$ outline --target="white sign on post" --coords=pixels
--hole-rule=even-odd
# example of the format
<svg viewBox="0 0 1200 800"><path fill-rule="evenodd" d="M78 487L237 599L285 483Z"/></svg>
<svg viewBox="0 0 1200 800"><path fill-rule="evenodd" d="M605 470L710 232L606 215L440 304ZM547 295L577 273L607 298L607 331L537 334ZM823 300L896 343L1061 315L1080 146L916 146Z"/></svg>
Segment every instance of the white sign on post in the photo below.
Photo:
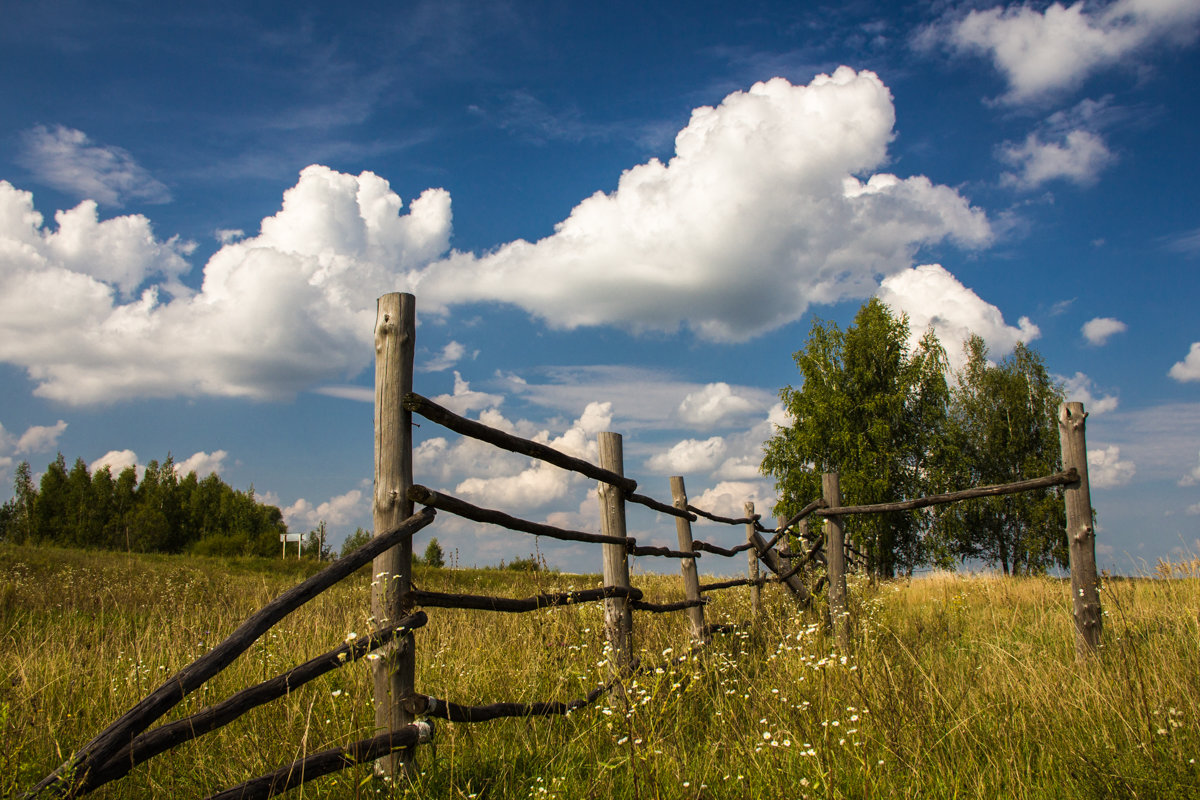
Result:
<svg viewBox="0 0 1200 800"><path fill-rule="evenodd" d="M297 557L299 558L302 545L302 534L298 533L286 533L279 536L282 546L282 556L286 558L286 543L293 542L297 543Z"/></svg>

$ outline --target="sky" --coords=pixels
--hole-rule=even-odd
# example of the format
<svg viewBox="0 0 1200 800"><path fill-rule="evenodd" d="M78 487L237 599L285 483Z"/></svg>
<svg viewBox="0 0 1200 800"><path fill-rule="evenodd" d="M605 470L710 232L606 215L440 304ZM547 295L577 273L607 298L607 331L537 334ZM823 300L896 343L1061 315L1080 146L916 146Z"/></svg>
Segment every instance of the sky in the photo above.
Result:
<svg viewBox="0 0 1200 800"><path fill-rule="evenodd" d="M1024 340L1088 412L1089 467L1101 568L1133 573L1200 548L1200 205L1199 0L1056 3L474 3L442 0L354 4L70 2L7 3L0 33L0 487L4 499L21 460L39 475L57 454L115 470L166 458L278 504L293 532L326 523L334 541L371 524L373 331L377 297L400 290L418 297L416 390L465 415L595 461L598 431L623 434L626 473L648 494L669 500L668 476L683 475L693 504L738 517L747 499L769 516L775 487L758 472L762 443L786 420L778 390L800 381L793 359L816 318L845 326L873 294L908 316L915 336L932 324L956 366L967 334L980 334L997 360ZM595 483L466 441L418 419L415 480L485 507L578 530L600 529ZM471 567L535 554L565 571L599 571L599 550L475 526L443 515L414 544L436 535L453 563ZM673 520L634 506L629 531L643 543L674 544ZM742 530L697 524L695 537L732 545ZM730 574L744 565L702 558L702 571ZM665 559L639 559L634 570L675 570Z"/></svg>

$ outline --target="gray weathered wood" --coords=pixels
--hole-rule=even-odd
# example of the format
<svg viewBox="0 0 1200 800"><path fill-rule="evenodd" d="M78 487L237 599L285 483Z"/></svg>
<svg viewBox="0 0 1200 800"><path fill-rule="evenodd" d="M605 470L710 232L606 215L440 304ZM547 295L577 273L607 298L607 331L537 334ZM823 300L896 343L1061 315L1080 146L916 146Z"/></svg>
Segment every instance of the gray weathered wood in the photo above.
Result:
<svg viewBox="0 0 1200 800"><path fill-rule="evenodd" d="M414 589L410 594L411 602L419 606L493 611L511 613L524 613L546 608L597 601L615 597L639 600L642 596L641 590L629 587L606 586L599 588L556 593L545 593L527 598L505 598L492 596L442 593Z"/></svg>
<svg viewBox="0 0 1200 800"><path fill-rule="evenodd" d="M413 505L407 494L413 483L411 413L402 406L403 397L412 390L416 321L416 300L412 294L390 293L378 299L374 341L376 354L374 447L375 455L373 510L375 536L412 514ZM373 664L375 727L377 733L406 728L413 721L401 701L414 691L415 671L414 639L410 634L388 645ZM405 615L404 599L411 587L412 538L408 538L376 558L373 564L371 612L376 624L384 625ZM411 748L385 754L375 765L376 774L393 775L399 766L411 763Z"/></svg>
<svg viewBox="0 0 1200 800"><path fill-rule="evenodd" d="M769 549L771 543L760 553L753 546L757 532L752 522L746 522L746 529L747 544L753 545L748 552L748 576L751 581L751 611L752 619L757 620L760 614L761 594L761 585L758 581L759 577L759 558L766 555L765 551ZM756 518L754 502L746 501L744 505L745 519L752 520Z"/></svg>
<svg viewBox="0 0 1200 800"><path fill-rule="evenodd" d="M697 567L694 559L684 559L680 564L686 599L691 600L701 599ZM697 606L688 609L688 615L691 637L694 643L704 644L707 638L703 607ZM690 522L686 517L675 517L678 546L681 551L693 551L693 540ZM669 481L674 507L683 510L687 508L687 496L683 476L671 476Z"/></svg>
<svg viewBox="0 0 1200 800"><path fill-rule="evenodd" d="M829 586L828 595L830 618L837 641L844 650L849 648L849 618L847 604L845 573L845 543L844 526L841 519L836 514L841 503L839 479L838 473L825 473L822 477L823 498L827 505L826 511L830 513L826 518L826 555L828 567Z"/></svg>
<svg viewBox="0 0 1200 800"><path fill-rule="evenodd" d="M758 532L754 530L751 540L752 548L761 555L761 562L782 579L782 583L787 586L797 604L802 608L807 608L811 606L811 594L800 578L793 572L789 575L789 570L785 568L777 551L766 547L767 543Z"/></svg>
<svg viewBox="0 0 1200 800"><path fill-rule="evenodd" d="M1078 481L1065 487L1065 498L1069 561L1077 659L1083 661L1095 653L1100 644L1102 628L1102 617L1095 552L1095 534L1088 476L1085 428L1086 413L1082 402L1063 403L1059 411L1059 430L1063 467L1078 472Z"/></svg>
<svg viewBox="0 0 1200 800"><path fill-rule="evenodd" d="M610 660L619 676L627 674L632 667L632 608L627 598L616 597L605 600L605 627L607 640L613 651ZM599 486L599 499L601 507L601 531L604 536L627 538L625 506L622 487L602 481ZM604 585L631 588L626 546L605 544L602 547L602 574ZM620 434L612 432L600 432L598 438L600 468L623 477L623 442Z"/></svg>

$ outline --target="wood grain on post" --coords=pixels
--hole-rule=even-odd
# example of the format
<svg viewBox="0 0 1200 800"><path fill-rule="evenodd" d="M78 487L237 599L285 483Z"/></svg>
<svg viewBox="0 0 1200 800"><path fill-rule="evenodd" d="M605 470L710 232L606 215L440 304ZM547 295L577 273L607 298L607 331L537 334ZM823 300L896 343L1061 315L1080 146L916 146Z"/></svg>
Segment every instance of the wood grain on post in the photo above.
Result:
<svg viewBox="0 0 1200 800"><path fill-rule="evenodd" d="M376 537L412 514L413 504L406 495L413 482L411 413L403 408L402 398L412 390L416 319L416 299L412 294L390 293L378 299L374 341L376 354L374 444L375 458L373 512ZM414 639L411 632L381 651L381 657L373 662L375 728L377 733L403 729L414 721L401 701L414 691L415 673ZM411 588L412 541L409 537L374 559L371 612L377 626L405 616L404 600ZM374 763L376 774L394 775L398 767L411 764L414 750L410 747L387 754Z"/></svg>
<svg viewBox="0 0 1200 800"><path fill-rule="evenodd" d="M1064 470L1076 470L1079 477L1078 482L1065 486L1066 526L1069 548L1069 565L1076 637L1075 635L1077 660L1082 661L1093 655L1101 641L1102 621L1098 575L1095 556L1095 533L1089 487L1085 430L1086 413L1081 402L1062 403L1059 412L1059 436Z"/></svg>
<svg viewBox="0 0 1200 800"><path fill-rule="evenodd" d="M845 541L844 524L839 516L830 515L825 517L826 539L826 553L829 584L828 595L830 618L837 639L842 649L849 649L849 618L847 608L845 573ZM838 473L824 473L822 477L822 493L829 512L833 512L841 503L839 477Z"/></svg>
<svg viewBox="0 0 1200 800"><path fill-rule="evenodd" d="M757 581L759 577L759 559L760 555L753 545L757 533L753 522L747 522L746 527L747 542L752 545L748 552L748 577L753 581ZM751 609L752 619L757 620L760 612L761 592L761 586L756 582L751 585ZM747 500L744 504L744 513L746 518L753 519L755 515L755 504Z"/></svg>
<svg viewBox="0 0 1200 800"><path fill-rule="evenodd" d="M694 559L685 559L680 562L686 600L701 600L697 567ZM707 637L703 607L695 606L687 610L691 631L692 641L699 644L706 643ZM690 522L687 518L677 516L675 520L677 533L678 546L681 551L693 552L693 540ZM687 496L683 476L671 476L669 482L674 508L687 511Z"/></svg>
<svg viewBox="0 0 1200 800"><path fill-rule="evenodd" d="M607 640L613 651L610 657L618 675L628 674L632 664L632 608L627 597L613 597L605 600L605 627ZM623 490L619 487L602 481L599 486L599 499L601 506L601 535L627 538L626 519ZM626 546L605 543L602 547L602 571L604 586L631 587ZM599 461L602 468L623 476L623 441L620 434L612 432L600 432L598 436Z"/></svg>

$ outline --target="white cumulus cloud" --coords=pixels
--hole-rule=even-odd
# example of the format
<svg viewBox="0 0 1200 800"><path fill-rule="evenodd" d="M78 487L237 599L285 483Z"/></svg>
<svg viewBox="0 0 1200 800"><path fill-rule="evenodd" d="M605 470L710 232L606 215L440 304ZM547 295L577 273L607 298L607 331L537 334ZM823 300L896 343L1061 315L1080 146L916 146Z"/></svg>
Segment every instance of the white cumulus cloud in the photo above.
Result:
<svg viewBox="0 0 1200 800"><path fill-rule="evenodd" d="M1127 329L1127 325L1122 321L1109 317L1098 317L1090 320L1083 325L1081 331L1085 339L1092 345L1099 346L1105 345L1110 337L1118 333L1124 333Z"/></svg>
<svg viewBox="0 0 1200 800"><path fill-rule="evenodd" d="M990 58L1007 80L1010 89L1004 99L1013 103L1033 101L1080 85L1091 74L1140 54L1152 45L1182 45L1194 41L1200 19L1200 6L1192 0L1119 0L1105 4L1076 2L1067 7L1056 1L1041 11L1028 4L1001 6L973 11L927 30L922 38L929 41L943 38L960 51L980 53Z"/></svg>
<svg viewBox="0 0 1200 800"><path fill-rule="evenodd" d="M679 406L679 416L686 423L700 427L714 427L729 418L759 411L760 404L754 400L739 395L725 382L708 383L702 390L688 393Z"/></svg>
<svg viewBox="0 0 1200 800"><path fill-rule="evenodd" d="M437 403L458 414L463 415L471 411L498 407L503 401L503 396L471 390L468 381L464 380L459 372L454 371L454 387L452 393L439 395L432 398L433 402Z"/></svg>
<svg viewBox="0 0 1200 800"><path fill-rule="evenodd" d="M1171 378L1181 382L1200 381L1200 342L1193 342L1187 355L1183 361L1177 362L1172 366L1168 373Z"/></svg>
<svg viewBox="0 0 1200 800"><path fill-rule="evenodd" d="M723 459L727 450L727 446L723 437L715 436L706 440L686 439L677 443L665 452L659 453L647 460L646 465L647 469L660 474L675 475L684 475L692 473L712 471Z"/></svg>
<svg viewBox="0 0 1200 800"><path fill-rule="evenodd" d="M763 516L764 520L768 520L776 501L774 490L767 481L722 481L703 491L697 496L689 499L690 504L716 515L740 519L745 513L744 506L747 501L755 503L755 512ZM708 524L702 517L698 524Z"/></svg>
<svg viewBox="0 0 1200 800"><path fill-rule="evenodd" d="M922 176L904 178L872 171L886 162L895 118L890 92L874 73L843 68L798 87L779 77L728 96L719 106L698 108L676 138L675 155L666 164L655 159L624 171L614 192L594 194L577 205L551 236L536 242L514 241L484 256L457 253L422 270L415 288L426 303L445 304L500 300L517 305L557 327L613 323L636 330L674 330L684 325L709 340L743 340L799 318L809 305L869 295L880 277L908 268L920 246L950 239L965 247L985 245L992 235L985 215L951 188L934 184Z"/></svg>
<svg viewBox="0 0 1200 800"><path fill-rule="evenodd" d="M144 471L135 452L130 449L109 451L89 465L89 471L93 474L107 466L114 477L128 467L135 467L139 481Z"/></svg>
<svg viewBox="0 0 1200 800"><path fill-rule="evenodd" d="M335 496L314 506L302 497L294 503L281 511L289 528L314 528L323 520L329 525L347 525L369 512L369 499L361 490L355 489L340 495Z"/></svg>
<svg viewBox="0 0 1200 800"><path fill-rule="evenodd" d="M443 371L457 364L465 354L465 346L456 341L451 341L445 345L439 353L421 366L425 371L436 372Z"/></svg>
<svg viewBox="0 0 1200 800"><path fill-rule="evenodd" d="M126 200L141 200L151 203L166 203L172 199L168 188L137 163L130 153L121 148L94 143L84 132L60 125L50 128L39 125L23 133L20 162L43 182L55 188L82 198L89 198L109 206L122 206Z"/></svg>
<svg viewBox="0 0 1200 800"><path fill-rule="evenodd" d="M1097 389L1092 379L1084 373L1077 371L1072 377L1063 379L1066 401L1082 402L1089 415L1098 415L1114 411L1118 407L1119 399L1114 395L1102 395Z"/></svg>
<svg viewBox="0 0 1200 800"><path fill-rule="evenodd" d="M194 471L200 480L214 473L219 475L224 470L224 461L228 454L226 450L217 450L211 453L200 451L195 453L184 460L175 464L175 471L179 476L184 477Z"/></svg>
<svg viewBox="0 0 1200 800"><path fill-rule="evenodd" d="M1121 459L1119 446L1109 446L1103 449L1087 450L1089 485L1096 488L1112 488L1128 484L1136 473L1136 464L1131 461Z"/></svg>
<svg viewBox="0 0 1200 800"><path fill-rule="evenodd" d="M449 196L442 190L427 190L401 214L402 202L383 179L367 171L356 177L317 166L304 169L296 186L285 193L281 211L263 221L260 235L225 245L207 263L200 292L173 291L173 280L186 269L184 243L156 241L145 217L131 216L97 222L94 202L57 215L58 231L46 229L29 195L0 180L0 360L24 367L37 385L35 394L70 404L102 403L129 398L206 394L258 398L283 397L327 379L355 375L369 362L377 292L403 284L403 271L426 263L447 249L450 227ZM138 286L154 275L176 296L166 301L155 284L127 303L115 294ZM71 335L63 335L63 319L71 319Z"/></svg>
<svg viewBox="0 0 1200 800"><path fill-rule="evenodd" d="M1071 130L1057 140L1045 141L1038 132L1030 133L1022 143L1007 143L1000 148L999 156L1002 161L1015 168L1015 172L1006 173L1001 180L1006 184L1031 189L1053 180L1066 180L1084 186L1094 184L1102 170L1114 161L1115 157L1098 134L1084 130Z"/></svg>
<svg viewBox="0 0 1200 800"><path fill-rule="evenodd" d="M945 349L951 366L959 370L965 362L962 344L972 332L982 337L993 354L1001 357L1012 351L1018 342L1029 342L1040 336L1040 329L1026 317L1020 317L1017 328L1006 324L999 309L983 300L939 264L928 264L909 269L886 278L882 283L877 294L880 299L891 307L909 315L911 345L915 345L931 324Z"/></svg>

